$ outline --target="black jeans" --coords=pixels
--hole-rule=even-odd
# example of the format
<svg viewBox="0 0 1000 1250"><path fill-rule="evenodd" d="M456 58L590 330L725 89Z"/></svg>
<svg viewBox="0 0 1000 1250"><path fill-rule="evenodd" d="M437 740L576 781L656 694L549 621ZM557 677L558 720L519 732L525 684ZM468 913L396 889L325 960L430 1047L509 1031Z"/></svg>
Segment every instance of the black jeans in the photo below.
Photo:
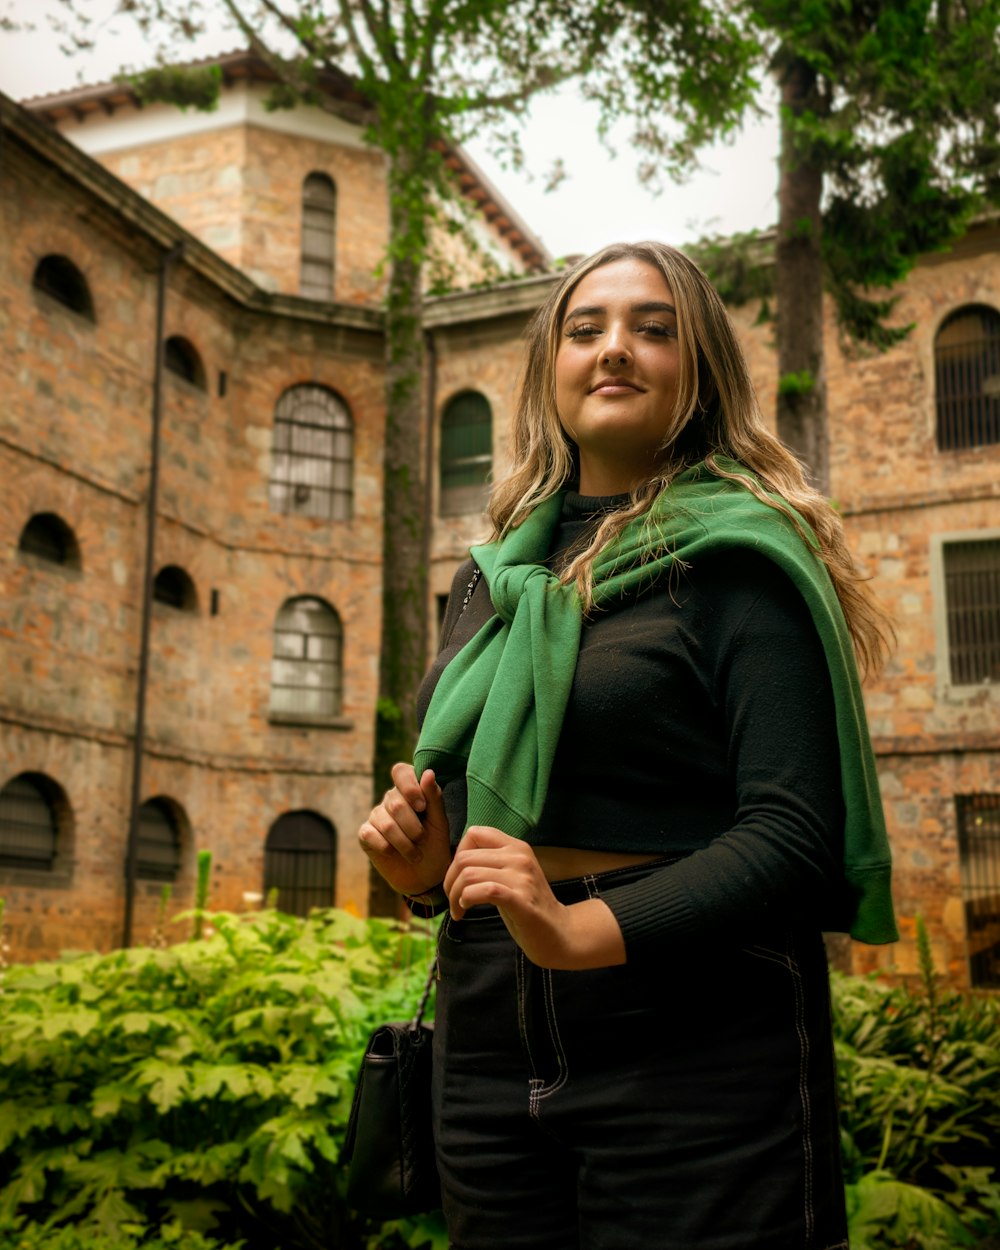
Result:
<svg viewBox="0 0 1000 1250"><path fill-rule="evenodd" d="M744 948L717 946L634 965L583 972L551 972L533 966L513 943L494 908L480 908L442 926L435 1034L435 1133L452 1250L842 1250L846 1245L825 957L819 935L772 935ZM655 867L644 866L558 884L556 893L565 903L592 896Z"/></svg>

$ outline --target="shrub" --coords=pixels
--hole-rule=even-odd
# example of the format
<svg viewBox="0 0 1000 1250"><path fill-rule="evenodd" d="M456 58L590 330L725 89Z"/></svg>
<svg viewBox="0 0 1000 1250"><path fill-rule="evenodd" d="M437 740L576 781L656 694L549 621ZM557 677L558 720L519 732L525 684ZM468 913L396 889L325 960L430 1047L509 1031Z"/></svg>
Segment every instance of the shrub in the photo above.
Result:
<svg viewBox="0 0 1000 1250"><path fill-rule="evenodd" d="M917 926L922 970L918 989L890 988L871 980L835 975L832 982L842 1137L852 1250L911 1247L915 1250L944 1250L972 1244L1000 1226L1000 1000L940 990L923 927Z"/></svg>
<svg viewBox="0 0 1000 1250"><path fill-rule="evenodd" d="M215 1240L198 1241L198 1233L256 1250L284 1250L422 1243L441 1233L433 1220L395 1226L383 1235L346 1209L339 1156L357 1068L366 1037L375 1024L412 1013L432 954L433 930L329 910L304 921L275 912L206 915L208 937L161 949L133 949L8 969L0 1006L0 1229L7 1221L7 1243L21 1250L133 1250L216 1250Z"/></svg>

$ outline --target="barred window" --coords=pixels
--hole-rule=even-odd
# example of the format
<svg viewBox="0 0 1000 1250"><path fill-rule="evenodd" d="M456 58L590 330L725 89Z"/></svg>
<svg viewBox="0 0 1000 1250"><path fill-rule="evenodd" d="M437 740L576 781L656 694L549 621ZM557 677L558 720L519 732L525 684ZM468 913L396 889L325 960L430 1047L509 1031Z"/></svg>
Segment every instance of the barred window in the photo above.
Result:
<svg viewBox="0 0 1000 1250"><path fill-rule="evenodd" d="M287 601L279 611L275 624L271 695L271 713L279 718L283 717L321 720L339 716L342 704L342 626L337 613L319 598L304 597Z"/></svg>
<svg viewBox="0 0 1000 1250"><path fill-rule="evenodd" d="M1000 681L1000 539L946 542L943 546L943 557L950 677L953 685L966 685Z"/></svg>
<svg viewBox="0 0 1000 1250"><path fill-rule="evenodd" d="M935 340L935 362L938 448L943 451L971 448L1000 442L1000 312L986 305L970 305L957 310L942 323Z"/></svg>
<svg viewBox="0 0 1000 1250"><path fill-rule="evenodd" d="M176 882L181 859L181 838L180 825L173 802L163 797L154 797L141 805L138 815L137 851L137 875L139 879L160 882Z"/></svg>
<svg viewBox="0 0 1000 1250"><path fill-rule="evenodd" d="M88 283L79 268L66 256L53 254L42 258L36 266L33 277L33 286L81 316L94 321L93 303Z"/></svg>
<svg viewBox="0 0 1000 1250"><path fill-rule="evenodd" d="M311 811L302 810L282 814L268 832L265 848L264 889L266 899L276 894L275 902L278 909L288 914L306 916L312 909L333 906L335 894L336 848L336 831L331 822Z"/></svg>
<svg viewBox="0 0 1000 1250"><path fill-rule="evenodd" d="M71 568L80 568L80 555L78 543L72 529L55 513L38 513L31 517L21 532L18 545L19 551L50 563Z"/></svg>
<svg viewBox="0 0 1000 1250"><path fill-rule="evenodd" d="M973 987L1000 989L1000 795L992 794L956 796L958 832L963 894L965 905L971 983Z"/></svg>
<svg viewBox="0 0 1000 1250"><path fill-rule="evenodd" d="M190 341L181 336L176 335L168 338L164 346L164 364L166 369L198 389L207 390L206 374L200 354Z"/></svg>
<svg viewBox="0 0 1000 1250"><path fill-rule="evenodd" d="M481 393L466 391L452 397L443 411L441 422L440 455L440 514L447 515L481 511L485 505L487 494L486 486L492 467L492 416L489 403Z"/></svg>
<svg viewBox="0 0 1000 1250"><path fill-rule="evenodd" d="M294 387L283 394L276 407L273 437L271 478L269 492L271 509L280 513L339 520L349 520L352 512L353 426L349 410L341 397L321 386L308 384Z"/></svg>
<svg viewBox="0 0 1000 1250"><path fill-rule="evenodd" d="M59 847L59 825L55 790L49 780L40 774L23 773L8 781L0 792L0 867L52 872Z"/></svg>
<svg viewBox="0 0 1000 1250"><path fill-rule="evenodd" d="M334 260L337 197L335 184L326 174L313 172L303 182L300 284L300 293L309 298L329 300L333 298Z"/></svg>

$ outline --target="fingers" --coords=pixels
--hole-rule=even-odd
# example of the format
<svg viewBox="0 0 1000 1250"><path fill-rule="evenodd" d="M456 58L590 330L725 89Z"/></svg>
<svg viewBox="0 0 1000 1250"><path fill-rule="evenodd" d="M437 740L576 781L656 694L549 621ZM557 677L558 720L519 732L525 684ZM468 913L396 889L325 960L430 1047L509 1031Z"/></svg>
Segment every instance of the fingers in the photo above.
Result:
<svg viewBox="0 0 1000 1250"><path fill-rule="evenodd" d="M507 905L531 904L539 895L549 889L532 849L527 844L496 829L485 827L473 827L468 830L460 843L444 880L444 887L449 897L453 919L460 919L470 907L489 904L502 908Z"/></svg>
<svg viewBox="0 0 1000 1250"><path fill-rule="evenodd" d="M418 864L424 858L420 845L425 839L425 830L421 815L428 807L428 795L436 785L432 772L425 773L423 789L412 767L406 764L396 764L391 771L394 786L386 792L381 803L376 806L359 829L358 840L363 850L372 858L398 855L411 864Z"/></svg>

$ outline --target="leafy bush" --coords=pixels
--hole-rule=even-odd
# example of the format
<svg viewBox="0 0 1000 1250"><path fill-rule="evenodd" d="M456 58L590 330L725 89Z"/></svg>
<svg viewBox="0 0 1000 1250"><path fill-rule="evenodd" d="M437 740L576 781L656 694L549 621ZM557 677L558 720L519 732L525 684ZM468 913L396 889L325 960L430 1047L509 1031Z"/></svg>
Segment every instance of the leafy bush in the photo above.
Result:
<svg viewBox="0 0 1000 1250"><path fill-rule="evenodd" d="M833 979L834 1018L843 1147L852 1250L882 1250L901 1246L917 1250L952 1250L1000 1231L1000 1000L940 990L924 931L920 925L921 977L919 989L889 988L875 981L835 975Z"/></svg>
<svg viewBox="0 0 1000 1250"><path fill-rule="evenodd" d="M339 1156L360 1055L370 1029L389 1018L406 1018L415 1007L432 953L434 931L330 910L304 921L274 912L207 915L206 938L163 949L138 948L8 969L0 1006L0 1237L19 1250L133 1250L216 1250L216 1241L197 1239L201 1232L251 1250L285 1250L442 1242L435 1220L394 1226L383 1235L345 1208Z"/></svg>

